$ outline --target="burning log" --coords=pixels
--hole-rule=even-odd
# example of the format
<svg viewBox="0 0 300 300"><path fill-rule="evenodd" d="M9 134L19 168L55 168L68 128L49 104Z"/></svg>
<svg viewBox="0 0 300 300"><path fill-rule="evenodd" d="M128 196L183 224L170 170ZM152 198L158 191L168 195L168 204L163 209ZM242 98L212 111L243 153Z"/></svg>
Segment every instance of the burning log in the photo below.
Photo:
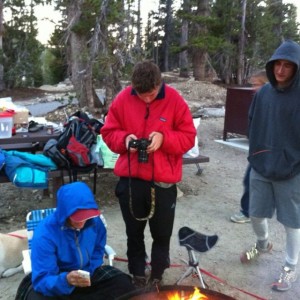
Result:
<svg viewBox="0 0 300 300"><path fill-rule="evenodd" d="M172 285L170 286L164 286L159 289L160 290L154 289L149 290L145 289L135 291L120 298L120 300L205 300L236 300L231 297L218 292L207 289L202 288L200 289L196 287L188 286Z"/></svg>

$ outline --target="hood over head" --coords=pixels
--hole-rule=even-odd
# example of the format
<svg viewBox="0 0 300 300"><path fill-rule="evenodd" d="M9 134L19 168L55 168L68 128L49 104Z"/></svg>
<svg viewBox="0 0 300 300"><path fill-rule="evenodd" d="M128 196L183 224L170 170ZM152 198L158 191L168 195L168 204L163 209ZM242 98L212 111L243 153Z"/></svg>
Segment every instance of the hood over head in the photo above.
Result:
<svg viewBox="0 0 300 300"><path fill-rule="evenodd" d="M269 60L266 65L266 73L270 83L274 86L276 87L277 83L275 78L274 73L273 67L276 60L287 60L295 64L297 67L294 77L291 84L295 84L299 85L299 77L300 55L300 45L297 43L291 40L287 40L282 43L275 51Z"/></svg>
<svg viewBox="0 0 300 300"><path fill-rule="evenodd" d="M56 214L59 222L62 226L65 222L72 214L76 220L86 220L92 217L98 216L100 213L98 206L96 202L93 194L91 190L87 184L82 182L73 182L60 187L57 193L57 205Z"/></svg>

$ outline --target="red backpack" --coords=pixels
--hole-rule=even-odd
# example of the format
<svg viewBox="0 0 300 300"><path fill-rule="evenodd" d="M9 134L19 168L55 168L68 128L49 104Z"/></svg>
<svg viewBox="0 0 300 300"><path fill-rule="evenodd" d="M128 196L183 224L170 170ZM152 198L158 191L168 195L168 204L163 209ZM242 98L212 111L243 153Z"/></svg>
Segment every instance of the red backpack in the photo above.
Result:
<svg viewBox="0 0 300 300"><path fill-rule="evenodd" d="M87 166L91 164L92 163L91 159L90 150L86 145L80 142L76 139L74 135L72 135L67 146L67 151L68 155L71 160L73 165L78 166Z"/></svg>

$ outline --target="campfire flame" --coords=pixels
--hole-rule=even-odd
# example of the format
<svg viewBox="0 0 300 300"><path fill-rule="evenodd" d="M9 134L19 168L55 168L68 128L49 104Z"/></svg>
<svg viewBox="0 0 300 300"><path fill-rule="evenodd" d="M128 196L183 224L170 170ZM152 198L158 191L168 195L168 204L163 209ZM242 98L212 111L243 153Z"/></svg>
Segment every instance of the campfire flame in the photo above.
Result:
<svg viewBox="0 0 300 300"><path fill-rule="evenodd" d="M181 296L179 292L172 293L167 295L168 299L169 300L194 300L209 299L205 295L200 293L200 291L196 286L194 289L194 293L190 296L189 297L183 296Z"/></svg>

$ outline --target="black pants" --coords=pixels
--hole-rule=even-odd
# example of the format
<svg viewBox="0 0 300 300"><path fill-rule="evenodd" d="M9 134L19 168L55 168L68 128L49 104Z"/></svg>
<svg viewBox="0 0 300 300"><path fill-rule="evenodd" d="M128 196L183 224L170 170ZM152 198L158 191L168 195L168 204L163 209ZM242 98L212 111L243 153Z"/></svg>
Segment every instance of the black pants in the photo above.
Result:
<svg viewBox="0 0 300 300"><path fill-rule="evenodd" d="M110 300L117 299L121 296L128 294L134 290L134 286L132 285L130 276L113 267L109 266L103 266L96 269L91 279L91 286L83 288L75 288L73 292L69 295L49 297L37 292L32 288L31 281L31 274L27 275L21 283L18 289L17 294L15 300Z"/></svg>
<svg viewBox="0 0 300 300"><path fill-rule="evenodd" d="M176 185L175 184L168 188L163 188L155 185L155 212L153 216L149 221L150 232L153 240L152 245L151 258L152 278L161 279L164 270L169 267L170 263L169 255L170 241L172 233L175 214L175 210L177 193ZM128 267L131 274L138 276L145 276L145 263L146 252L144 240L144 230L148 221L138 221L132 215L129 206L129 182L128 178L120 178L116 188L116 196L118 197L124 221L126 226ZM152 182L136 179L131 179L132 206L134 215L137 218L143 218L149 215L151 204L151 190Z"/></svg>

